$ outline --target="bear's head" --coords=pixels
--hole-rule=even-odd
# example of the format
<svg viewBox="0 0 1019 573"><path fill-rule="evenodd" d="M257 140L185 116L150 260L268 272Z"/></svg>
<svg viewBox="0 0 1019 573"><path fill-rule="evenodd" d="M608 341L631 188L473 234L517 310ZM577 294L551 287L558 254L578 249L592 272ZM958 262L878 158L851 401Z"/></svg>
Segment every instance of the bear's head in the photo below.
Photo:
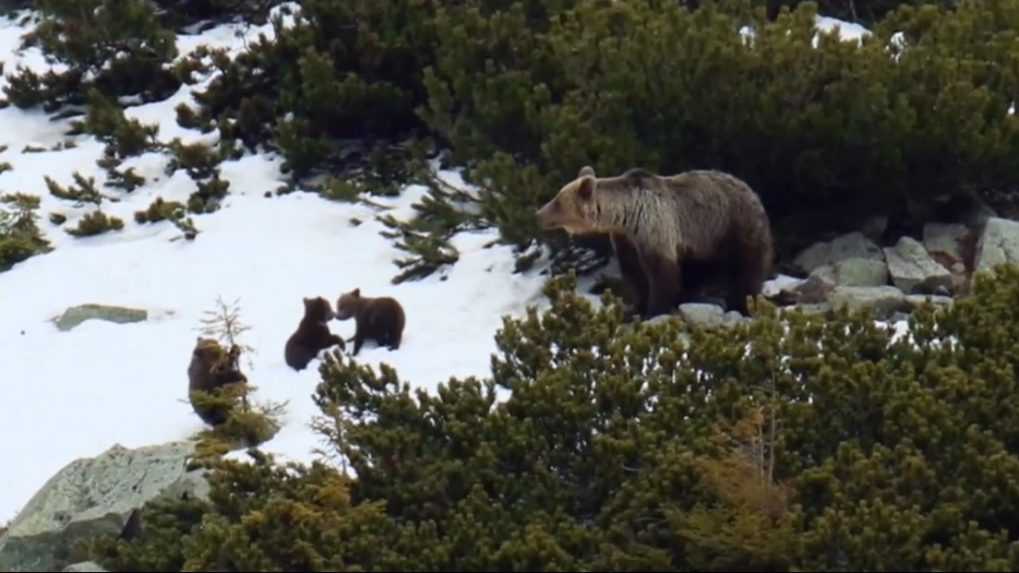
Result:
<svg viewBox="0 0 1019 573"><path fill-rule="evenodd" d="M577 178L563 186L556 196L537 211L536 215L538 222L544 230L552 230L561 228L571 235L580 235L590 233L596 233L600 231L595 210L596 203L595 199L597 180L593 168L586 166L580 170Z"/></svg>
<svg viewBox="0 0 1019 573"><path fill-rule="evenodd" d="M342 294L337 301L337 309L336 318L339 320L346 320L354 316L361 305L362 301L359 287L349 292Z"/></svg>
<svg viewBox="0 0 1019 573"><path fill-rule="evenodd" d="M329 301L322 297L316 297L314 298L304 298L305 313L305 317L323 323L336 317L330 305Z"/></svg>
<svg viewBox="0 0 1019 573"><path fill-rule="evenodd" d="M197 337L196 345L193 352L193 356L207 364L214 364L221 360L225 353L223 349L220 345L217 340L211 338Z"/></svg>

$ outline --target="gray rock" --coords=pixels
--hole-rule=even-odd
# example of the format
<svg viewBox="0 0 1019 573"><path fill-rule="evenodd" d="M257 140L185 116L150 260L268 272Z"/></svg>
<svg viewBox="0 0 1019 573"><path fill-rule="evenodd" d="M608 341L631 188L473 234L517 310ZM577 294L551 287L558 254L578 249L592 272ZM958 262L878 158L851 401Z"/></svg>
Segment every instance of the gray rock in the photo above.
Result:
<svg viewBox="0 0 1019 573"><path fill-rule="evenodd" d="M724 320L726 324L734 325L751 320L749 317L745 316L737 311L733 310L725 313L724 316Z"/></svg>
<svg viewBox="0 0 1019 573"><path fill-rule="evenodd" d="M664 314L657 316L642 322L647 325L655 325L670 321L677 320L677 317L673 314Z"/></svg>
<svg viewBox="0 0 1019 573"><path fill-rule="evenodd" d="M879 319L886 318L898 311L904 311L909 309L904 293L896 287L890 286L881 286L877 287L836 287L829 298L833 308L840 309L847 308L853 312L865 308L872 308L875 317Z"/></svg>
<svg viewBox="0 0 1019 573"><path fill-rule="evenodd" d="M82 562L67 566L63 570L64 573L73 572L106 572L108 571L96 563L90 561L88 562Z"/></svg>
<svg viewBox="0 0 1019 573"><path fill-rule="evenodd" d="M130 450L117 444L96 457L75 460L56 473L28 502L0 538L0 571L57 571L68 565L72 545L79 540L102 534L120 535L131 518L147 501L163 496L207 498L209 488L203 470L189 471L185 468L195 449L195 442L184 441Z"/></svg>
<svg viewBox="0 0 1019 573"><path fill-rule="evenodd" d="M932 258L921 243L909 237L902 237L894 248L885 248L885 252L889 270L893 284L905 293L911 293L919 291L932 292L939 288L951 289L953 285L951 272Z"/></svg>
<svg viewBox="0 0 1019 573"><path fill-rule="evenodd" d="M888 284L889 274L885 261L858 257L853 257L833 264L825 265L814 270L811 275L819 278L825 282L834 286L880 286Z"/></svg>
<svg viewBox="0 0 1019 573"><path fill-rule="evenodd" d="M55 321L57 328L62 331L69 331L83 322L90 319L99 319L121 324L145 321L149 318L147 310L96 304L85 304L69 308Z"/></svg>
<svg viewBox="0 0 1019 573"><path fill-rule="evenodd" d="M802 304L784 308L782 312L800 311L806 314L815 315L820 314L824 314L832 310L832 305L826 301L821 303L814 303Z"/></svg>
<svg viewBox="0 0 1019 573"><path fill-rule="evenodd" d="M953 264L963 263L962 242L969 232L966 226L959 224L928 223L923 230L923 244L929 254L950 269Z"/></svg>
<svg viewBox="0 0 1019 573"><path fill-rule="evenodd" d="M983 232L977 244L975 266L975 272L991 271L995 266L1007 263L1014 264L1019 263L1019 222L997 218L991 218L987 222Z"/></svg>
<svg viewBox="0 0 1019 573"><path fill-rule="evenodd" d="M953 304L954 300L951 296L931 295L907 295L906 300L910 307L915 310L917 308L928 303L938 306L949 306Z"/></svg>
<svg viewBox="0 0 1019 573"><path fill-rule="evenodd" d="M715 327L724 325L726 321L723 309L717 305L701 303L687 303L679 306L679 313L684 321L701 326L710 327Z"/></svg>
<svg viewBox="0 0 1019 573"><path fill-rule="evenodd" d="M834 281L828 279L833 278L823 271L824 266L805 280L789 288L781 290L776 298L782 304L813 304L827 301L830 294L835 287Z"/></svg>
<svg viewBox="0 0 1019 573"><path fill-rule="evenodd" d="M804 250L794 259L793 264L805 273L809 273L821 266L852 258L859 258L879 260L883 259L881 248L862 233L858 231L843 235L829 242L819 243Z"/></svg>

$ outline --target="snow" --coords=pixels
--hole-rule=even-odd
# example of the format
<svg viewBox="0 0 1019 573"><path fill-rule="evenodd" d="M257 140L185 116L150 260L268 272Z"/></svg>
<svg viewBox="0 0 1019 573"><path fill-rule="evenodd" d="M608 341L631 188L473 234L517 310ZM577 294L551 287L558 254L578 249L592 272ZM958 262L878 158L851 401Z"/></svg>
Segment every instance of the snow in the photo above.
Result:
<svg viewBox="0 0 1019 573"><path fill-rule="evenodd" d="M845 41L850 41L855 40L861 43L863 37L871 35L871 32L861 25L826 16L815 15L815 27L818 31L812 39L812 47L817 48L819 40L819 33L828 33L835 29L840 40ZM744 25L737 31L746 45L751 44L756 37L756 31L751 25Z"/></svg>
<svg viewBox="0 0 1019 573"><path fill-rule="evenodd" d="M8 107L0 111L1 160L14 168L0 175L0 192L23 192L40 197L39 223L54 251L31 258L0 274L0 361L3 365L3 414L0 421L0 458L10 464L0 496L0 523L12 518L48 478L74 459L95 456L116 444L133 447L189 438L205 428L187 401L187 368L203 317L221 300L239 303L241 320L251 327L241 340L256 349L244 371L256 387L255 402L287 402L282 431L262 448L286 460L310 462L323 444L308 423L320 413L311 397L320 378L317 359L299 373L284 364L283 347L303 314L302 297L324 296L334 304L340 294L357 287L367 296L394 296L405 306L407 324L401 348L394 352L367 342L356 360L369 365L389 364L413 387L431 389L452 377L489 376L495 336L505 315L524 316L528 306L547 307L540 268L515 275L511 248L494 244L496 230L459 233L451 242L461 254L458 263L423 280L394 285L389 280L399 272L393 261L406 255L379 233L386 228L375 217L388 213L402 220L415 215L412 206L427 190L412 184L397 198L371 198L375 204L332 202L302 190L280 196L264 197L284 184L279 156L261 152L219 166L232 191L218 212L192 217L201 234L191 243L169 222L140 225L132 217L158 197L185 202L197 185L182 171L166 176L167 154L150 152L123 162L148 182L131 193L103 187L107 173L96 165L105 146L90 136L66 136L71 120L52 121L41 111ZM93 178L106 197L102 210L125 221L125 229L89 238L74 238L64 231L95 208L57 199L47 191L44 175L66 186L75 172ZM127 108L126 116L159 126L158 139L214 143L217 136L178 126L174 109L179 103L194 105L192 90L204 88L211 75L165 100ZM59 332L51 320L68 308L88 302L148 309L149 321L119 325L90 319L69 332ZM203 43L235 52L260 34L272 35L272 27L225 24L199 34L178 36L181 58ZM7 52L5 74L15 73L17 63L43 73L49 66L36 48L17 51L24 28L11 19L0 19L0 48ZM353 335L353 321L331 322L330 329L346 339ZM442 171L439 176L456 187L466 186L457 171ZM62 228L47 220L52 211L68 216ZM42 152L23 152L27 145L43 148Z"/></svg>
<svg viewBox="0 0 1019 573"><path fill-rule="evenodd" d="M386 228L375 217L386 212L403 219L414 215L412 205L426 190L413 184L398 198L372 198L375 204L330 202L304 190L267 199L264 194L283 185L279 157L271 154L251 155L221 164L221 176L231 182L231 193L217 213L192 217L201 232L194 243L179 239L181 232L167 222L139 226L132 217L157 197L184 202L197 186L184 172L165 175L168 155L153 151L124 162L148 182L130 194L102 186L107 174L96 165L104 146L90 136L65 136L71 121L51 121L45 113L9 107L0 111L0 143L9 146L0 156L14 168L0 176L0 191L36 194L41 200L39 224L55 249L0 274L0 358L4 365L4 414L0 419L0 434L17 437L0 441L0 458L13 463L0 498L0 523L10 519L55 472L74 459L95 456L117 443L131 447L189 438L205 428L187 403L187 368L204 313L215 309L217 297L239 304L241 320L252 327L242 340L256 349L246 373L257 389L254 401L288 402L283 429L262 448L287 460L310 462L323 444L308 424L319 412L311 397L320 378L317 359L300 373L289 368L282 357L285 343L303 314L302 297L324 296L334 304L340 293L359 287L368 296L395 296L404 306L408 321L401 348L394 352L367 341L356 360L375 366L384 361L415 387L431 389L452 377L487 376L503 315L524 316L528 305L548 306L540 292L545 279L537 270L516 275L510 247L491 246L497 231L463 232L451 241L462 257L456 265L422 280L392 285L389 280L399 272L393 261L406 255L379 233ZM79 240L63 231L94 208L54 198L46 189L44 174L67 186L75 171L92 178L107 198L102 211L125 220L124 230ZM214 142L216 137L178 126L174 106L193 102L190 90L203 87L208 78L195 86L186 86L165 101L130 107L126 116L159 125L159 139ZM149 309L150 321L118 325L92 319L68 332L59 332L51 321L68 307L88 302ZM230 24L181 41L185 49L207 42L236 50L250 34L237 38ZM8 20L0 20L0 42L11 54L23 29ZM29 50L13 59L44 72L46 64ZM332 321L331 330L347 339L354 334L354 321ZM68 215L63 229L47 221L54 210ZM457 172L441 172L440 177L456 186L464 185ZM53 151L56 145L72 140L74 148ZM37 153L22 153L27 144L45 149Z"/></svg>
<svg viewBox="0 0 1019 573"><path fill-rule="evenodd" d="M863 38L871 35L871 32L861 25L844 21L839 19L817 15L815 18L815 26L820 32L827 33L837 29L839 39L843 41L850 41L855 40L861 43ZM818 44L819 38L816 33L812 41L812 46L816 48Z"/></svg>

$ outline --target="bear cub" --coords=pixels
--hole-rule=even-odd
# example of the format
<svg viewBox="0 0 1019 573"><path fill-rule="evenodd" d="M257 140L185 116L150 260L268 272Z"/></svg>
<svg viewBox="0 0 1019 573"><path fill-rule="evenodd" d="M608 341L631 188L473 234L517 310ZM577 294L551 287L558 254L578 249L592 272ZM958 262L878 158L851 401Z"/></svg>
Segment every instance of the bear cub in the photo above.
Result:
<svg viewBox="0 0 1019 573"><path fill-rule="evenodd" d="M188 369L189 385L189 397L195 413L207 424L216 426L226 421L229 411L217 406L211 406L195 400L194 392L199 391L209 393L228 385L237 383L246 384L248 379L239 369L237 363L240 351L236 346L227 351L214 339L198 337Z"/></svg>
<svg viewBox="0 0 1019 573"><path fill-rule="evenodd" d="M403 308L395 299L388 297L362 297L358 288L340 296L337 303L336 319L345 320L354 317L356 321L353 355L357 355L365 339L373 339L381 346L388 346L391 351L400 348L405 321L405 314Z"/></svg>
<svg viewBox="0 0 1019 573"><path fill-rule="evenodd" d="M322 297L303 298L305 310L304 315L296 330L287 341L285 348L285 359L287 364L294 369L299 371L304 369L310 361L316 357L321 350L339 345L341 349L345 349L345 344L342 338L330 333L327 323L335 316L328 300Z"/></svg>

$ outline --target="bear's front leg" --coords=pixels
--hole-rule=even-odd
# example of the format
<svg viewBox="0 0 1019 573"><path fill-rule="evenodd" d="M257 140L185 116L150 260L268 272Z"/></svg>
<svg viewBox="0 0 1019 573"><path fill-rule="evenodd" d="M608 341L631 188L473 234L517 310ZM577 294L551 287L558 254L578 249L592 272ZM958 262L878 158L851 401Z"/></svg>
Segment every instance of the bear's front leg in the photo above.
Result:
<svg viewBox="0 0 1019 573"><path fill-rule="evenodd" d="M364 340L364 336L359 322L355 332L354 339L354 350L352 355L355 356L358 354Z"/></svg>
<svg viewBox="0 0 1019 573"><path fill-rule="evenodd" d="M331 339L332 345L338 345L341 350L345 350L346 345L342 337L335 335L331 335Z"/></svg>
<svg viewBox="0 0 1019 573"><path fill-rule="evenodd" d="M649 283L649 296L645 319L650 319L663 314L670 314L672 311L681 291L681 273L680 268L676 261L671 261L658 257L649 257L648 273Z"/></svg>
<svg viewBox="0 0 1019 573"><path fill-rule="evenodd" d="M624 280L630 288L634 295L634 311L641 316L646 316L648 308L649 285L647 277L641 263L641 259L637 249L631 240L621 233L612 233L611 241Z"/></svg>

